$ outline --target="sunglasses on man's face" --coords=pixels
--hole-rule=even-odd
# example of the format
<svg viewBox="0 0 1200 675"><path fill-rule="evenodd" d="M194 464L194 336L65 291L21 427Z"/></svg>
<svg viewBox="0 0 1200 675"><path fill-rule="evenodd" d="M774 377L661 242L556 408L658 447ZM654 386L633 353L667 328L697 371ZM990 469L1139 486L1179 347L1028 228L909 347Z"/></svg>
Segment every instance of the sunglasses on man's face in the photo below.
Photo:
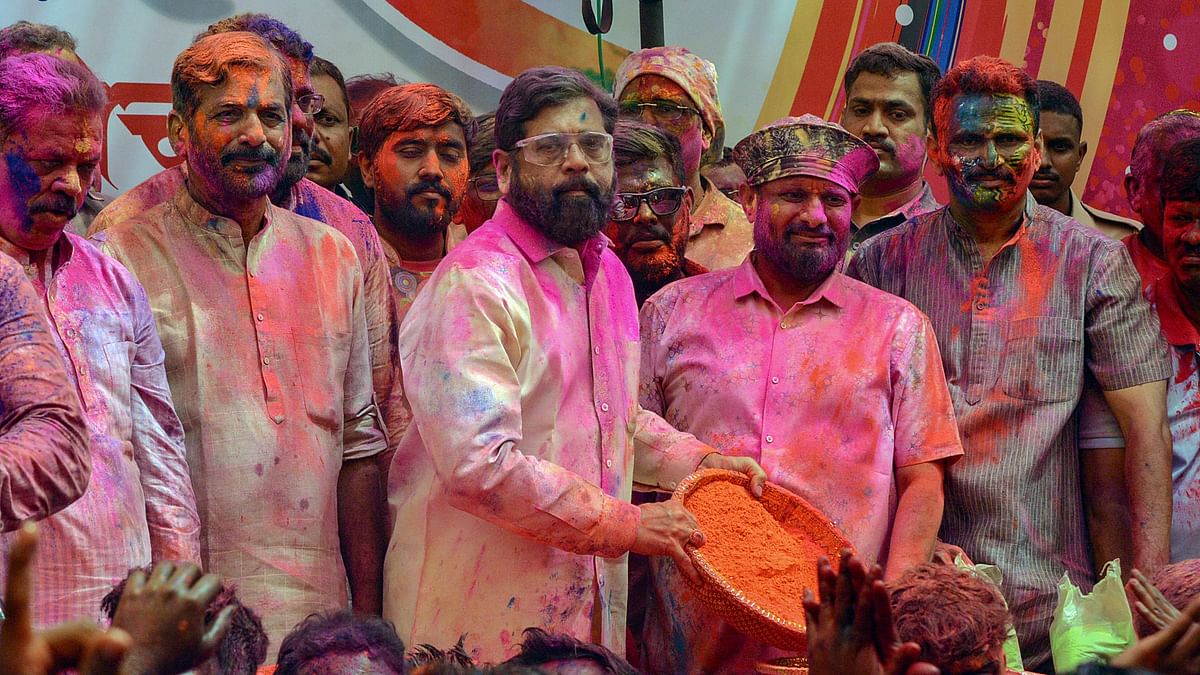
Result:
<svg viewBox="0 0 1200 675"><path fill-rule="evenodd" d="M618 222L632 220L637 214L641 204L645 202L652 212L658 216L665 216L673 214L680 208L687 190L685 187L663 187L641 193L618 193L614 195L613 205L610 211L610 219Z"/></svg>

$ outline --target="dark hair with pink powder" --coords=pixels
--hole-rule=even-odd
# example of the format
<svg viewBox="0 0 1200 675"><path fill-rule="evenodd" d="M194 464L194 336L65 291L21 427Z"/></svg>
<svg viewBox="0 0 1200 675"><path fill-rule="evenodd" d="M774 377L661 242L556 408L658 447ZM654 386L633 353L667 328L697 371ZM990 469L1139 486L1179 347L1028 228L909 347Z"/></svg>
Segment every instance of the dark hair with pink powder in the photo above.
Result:
<svg viewBox="0 0 1200 675"><path fill-rule="evenodd" d="M518 655L510 659L506 664L537 667L548 663L560 661L586 661L598 666L606 673L617 675L636 675L637 672L627 661L601 645L585 642L566 634L553 634L537 627L528 627L523 632L523 638Z"/></svg>
<svg viewBox="0 0 1200 675"><path fill-rule="evenodd" d="M257 72L272 71L280 76L285 92L285 103L290 109L293 93L292 81L289 68L281 55L260 36L246 32L234 32L217 34L199 39L177 56L172 72L171 81L174 110L186 120L190 119L199 103L201 88L219 86L227 80L231 69L239 68Z"/></svg>
<svg viewBox="0 0 1200 675"><path fill-rule="evenodd" d="M414 83L392 87L379 94L363 112L359 122L358 148L366 158L373 158L392 133L439 126L452 122L462 127L468 150L472 145L477 128L477 124L468 106L461 98L435 85L426 83Z"/></svg>
<svg viewBox="0 0 1200 675"><path fill-rule="evenodd" d="M295 627L281 642L277 663L276 675L297 675L305 665L330 655L367 653L372 660L388 667L395 673L406 673L405 648L392 623L378 616L356 615L347 609L310 615Z"/></svg>
<svg viewBox="0 0 1200 675"><path fill-rule="evenodd" d="M243 13L220 20L208 26L206 30L195 37L194 43L212 35L233 32L248 32L260 36L287 58L302 61L306 66L311 64L314 54L312 45L284 23L268 15L260 13Z"/></svg>
<svg viewBox="0 0 1200 675"><path fill-rule="evenodd" d="M1169 602L1178 610L1183 611L1192 599L1200 595L1200 559L1187 559L1159 568L1150 578L1151 584L1160 591ZM1156 629L1143 619L1139 612L1134 611L1135 625L1138 635L1143 638L1155 633Z"/></svg>
<svg viewBox="0 0 1200 675"><path fill-rule="evenodd" d="M6 138L12 133L23 128L31 116L49 113L56 115L73 114L99 115L103 113L106 103L106 95L103 85L86 67L42 53L30 53L10 57L0 61L0 139Z"/></svg>
<svg viewBox="0 0 1200 675"><path fill-rule="evenodd" d="M257 613L241 604L236 595L236 587L226 583L206 609L205 622L211 622L227 606L235 606L229 630L219 645L214 656L219 673L253 675L266 658L269 639ZM100 604L101 614L111 621L115 615L129 578L128 576L105 595ZM151 567L140 568L148 576L151 572Z"/></svg>
<svg viewBox="0 0 1200 675"><path fill-rule="evenodd" d="M495 115L495 135L497 147L510 152L517 141L525 137L524 124L538 115L544 108L560 106L576 99L589 98L595 102L601 113L605 130L611 134L614 130L618 114L617 104L609 94L603 91L578 71L562 67L539 67L524 71L511 81L502 93Z"/></svg>
<svg viewBox="0 0 1200 675"><path fill-rule="evenodd" d="M62 50L77 51L76 40L70 33L55 26L31 22L22 20L0 29L0 60L16 54Z"/></svg>
<svg viewBox="0 0 1200 675"><path fill-rule="evenodd" d="M1029 74L1007 61L996 57L980 55L963 62L947 72L934 88L932 105L934 123L932 129L935 135L948 127L953 99L962 95L1008 95L1022 97L1029 107L1033 120L1033 132L1038 132L1040 121L1040 106L1036 82Z"/></svg>
<svg viewBox="0 0 1200 675"><path fill-rule="evenodd" d="M947 565L927 563L914 567L888 585L892 610L898 636L902 642L914 642L922 647L921 657L945 671L954 666L992 652L1002 646L1006 638L1011 617L997 588L987 580L970 571Z"/></svg>
<svg viewBox="0 0 1200 675"><path fill-rule="evenodd" d="M1131 153L1130 174L1137 180L1158 183L1165 165L1161 160L1172 146L1182 140L1200 137L1200 113L1184 109L1179 109L1162 114L1146 124L1138 131Z"/></svg>

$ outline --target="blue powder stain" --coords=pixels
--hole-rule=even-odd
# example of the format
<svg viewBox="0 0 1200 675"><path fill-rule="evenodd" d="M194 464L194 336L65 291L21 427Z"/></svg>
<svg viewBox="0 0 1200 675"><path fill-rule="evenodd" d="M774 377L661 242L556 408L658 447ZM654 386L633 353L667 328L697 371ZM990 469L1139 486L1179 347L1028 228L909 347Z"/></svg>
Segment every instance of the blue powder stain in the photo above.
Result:
<svg viewBox="0 0 1200 675"><path fill-rule="evenodd" d="M317 203L302 198L297 200L294 210L296 214L322 222L327 222L322 211Z"/></svg>
<svg viewBox="0 0 1200 675"><path fill-rule="evenodd" d="M515 603L515 596L511 597L507 604L507 607L510 609L514 607Z"/></svg>
<svg viewBox="0 0 1200 675"><path fill-rule="evenodd" d="M41 178L36 172L17 151L11 151L4 156L10 183L14 192L13 199L21 203L27 202L30 198L38 193L41 187ZM29 231L32 226L32 220L27 214L21 226L22 231Z"/></svg>

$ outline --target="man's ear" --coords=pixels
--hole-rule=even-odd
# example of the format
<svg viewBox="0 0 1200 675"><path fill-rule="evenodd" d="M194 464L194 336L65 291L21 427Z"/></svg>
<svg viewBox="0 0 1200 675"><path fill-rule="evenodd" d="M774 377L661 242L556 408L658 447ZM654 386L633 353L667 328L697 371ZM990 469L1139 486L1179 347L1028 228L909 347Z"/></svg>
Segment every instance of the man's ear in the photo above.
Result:
<svg viewBox="0 0 1200 675"><path fill-rule="evenodd" d="M503 196L507 196L509 189L511 179L512 159L508 152L500 149L493 150L492 159L494 168L496 172L498 186L500 191Z"/></svg>
<svg viewBox="0 0 1200 675"><path fill-rule="evenodd" d="M1077 169L1080 164L1081 165L1088 152L1088 145L1086 141L1081 141L1078 145L1079 148L1078 153Z"/></svg>
<svg viewBox="0 0 1200 675"><path fill-rule="evenodd" d="M755 214L757 207L757 193L755 189L748 184L744 184L739 187L739 201L749 221L753 224L755 220Z"/></svg>
<svg viewBox="0 0 1200 675"><path fill-rule="evenodd" d="M181 115L173 109L168 115L167 124L168 138L170 146L178 157L183 157L185 148L188 142L188 133L187 126Z"/></svg>
<svg viewBox="0 0 1200 675"><path fill-rule="evenodd" d="M940 176L945 175L942 165L944 158L936 137L931 131L926 133L925 140L928 159L933 162L936 173Z"/></svg>
<svg viewBox="0 0 1200 675"><path fill-rule="evenodd" d="M858 210L861 202L861 195L858 193L854 193L851 197L852 212Z"/></svg>
<svg viewBox="0 0 1200 675"><path fill-rule="evenodd" d="M1127 170L1127 172L1124 178L1124 185L1126 196L1132 210L1136 213L1140 214L1142 209L1144 198L1139 181Z"/></svg>
<svg viewBox="0 0 1200 675"><path fill-rule="evenodd" d="M354 157L357 162L363 183L366 188L373 190L375 189L375 178L373 174L372 162L365 155L365 153L360 152Z"/></svg>

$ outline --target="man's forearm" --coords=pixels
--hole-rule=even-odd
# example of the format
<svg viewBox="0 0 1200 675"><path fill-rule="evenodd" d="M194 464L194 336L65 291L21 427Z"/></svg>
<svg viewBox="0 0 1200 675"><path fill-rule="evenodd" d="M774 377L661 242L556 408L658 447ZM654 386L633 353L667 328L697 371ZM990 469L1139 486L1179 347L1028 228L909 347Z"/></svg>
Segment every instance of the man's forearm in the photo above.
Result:
<svg viewBox="0 0 1200 675"><path fill-rule="evenodd" d="M1158 424L1146 424L1127 432L1126 470L1133 548L1133 565L1147 573L1170 561L1170 533L1172 516L1171 441L1169 428L1164 420Z"/></svg>
<svg viewBox="0 0 1200 675"><path fill-rule="evenodd" d="M386 503L381 472L374 458L346 461L338 477L338 520L341 549L352 595L352 607L357 614L382 614L382 587L383 563L388 537L386 526Z"/></svg>
<svg viewBox="0 0 1200 675"><path fill-rule="evenodd" d="M1130 534L1131 530L1127 480L1126 453L1123 445L1118 447L1092 448L1081 451L1081 485L1095 572L1098 578L1106 562L1119 558L1123 564L1123 576L1127 577L1133 566L1133 546Z"/></svg>
<svg viewBox="0 0 1200 675"><path fill-rule="evenodd" d="M944 500L941 470L925 472L905 484L898 485L900 491L890 540L885 579L892 580L911 567L929 561L934 549L943 514Z"/></svg>

